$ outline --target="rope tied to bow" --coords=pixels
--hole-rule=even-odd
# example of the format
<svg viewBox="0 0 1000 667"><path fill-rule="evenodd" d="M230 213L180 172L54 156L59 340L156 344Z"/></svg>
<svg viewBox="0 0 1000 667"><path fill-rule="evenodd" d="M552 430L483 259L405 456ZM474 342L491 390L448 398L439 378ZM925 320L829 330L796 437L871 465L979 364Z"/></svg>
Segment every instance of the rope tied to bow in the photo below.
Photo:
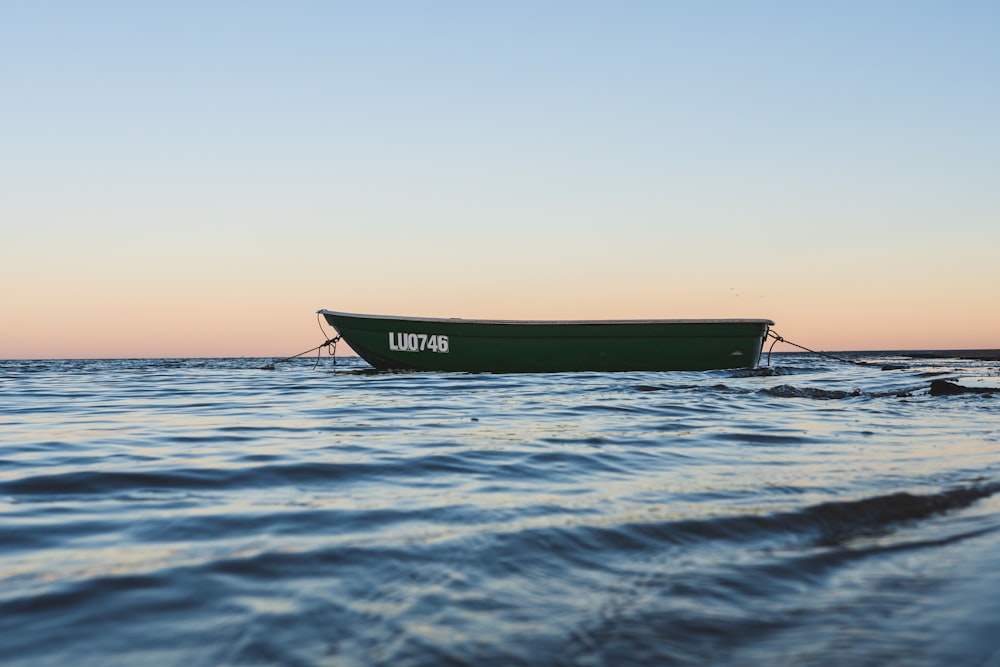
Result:
<svg viewBox="0 0 1000 667"><path fill-rule="evenodd" d="M771 351L778 342L784 343L808 352L844 363L862 366L880 366L880 364L874 364L867 362L846 359L827 353L813 350L788 340L784 338L774 331L769 329L764 340L771 338L772 342L768 350L767 357L767 365L770 365Z"/></svg>
<svg viewBox="0 0 1000 667"><path fill-rule="evenodd" d="M339 335L335 337L328 339L323 343L315 347L295 355L281 359L276 360L271 363L261 367L261 370L275 370L275 364L286 363L292 360L315 351L317 351L317 365L321 355L320 351L324 348L329 347L328 354L334 357L334 364L337 341L338 343L343 337Z"/></svg>
<svg viewBox="0 0 1000 667"><path fill-rule="evenodd" d="M321 357L321 349L328 348L328 354L333 357L334 366L336 366L336 355L335 357L337 343L342 339L341 334L331 338L324 328L318 314L317 315L317 321L321 331L326 339L323 343L315 347L295 355L281 359L276 360L271 363L261 367L261 370L275 370L275 364L287 362L315 351L317 352L317 357L314 369L318 366L319 361Z"/></svg>

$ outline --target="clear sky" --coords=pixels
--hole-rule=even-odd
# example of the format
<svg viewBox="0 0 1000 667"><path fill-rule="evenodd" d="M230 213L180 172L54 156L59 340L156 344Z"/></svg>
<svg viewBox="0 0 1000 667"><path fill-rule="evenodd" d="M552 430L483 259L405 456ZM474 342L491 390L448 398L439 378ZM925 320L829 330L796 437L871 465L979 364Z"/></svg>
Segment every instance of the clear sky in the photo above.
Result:
<svg viewBox="0 0 1000 667"><path fill-rule="evenodd" d="M323 342L314 313L319 308L383 314L544 319L766 317L784 337L814 349L998 348L1000 337L1000 3L994 1L730 2L607 1L402 2L0 1L0 358L291 355Z"/></svg>

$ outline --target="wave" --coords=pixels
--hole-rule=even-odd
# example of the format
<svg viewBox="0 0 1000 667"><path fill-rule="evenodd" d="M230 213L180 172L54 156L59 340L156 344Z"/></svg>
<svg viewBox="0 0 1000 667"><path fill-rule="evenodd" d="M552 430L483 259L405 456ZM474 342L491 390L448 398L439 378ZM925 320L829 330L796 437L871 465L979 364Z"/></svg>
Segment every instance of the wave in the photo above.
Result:
<svg viewBox="0 0 1000 667"><path fill-rule="evenodd" d="M458 664L531 664L533 659L550 664L578 664L597 657L610 664L672 663L699 664L720 657L719 650L758 642L763 636L796 628L797 595L808 594L816 582L855 560L894 550L938 548L975 535L967 527L938 539L914 532L903 539L871 546L871 536L886 536L898 528L963 509L1000 492L1000 483L981 481L923 494L902 492L811 504L796 510L678 520L609 522L614 514L561 516L543 527L521 528L517 520L475 526L478 508L452 505L410 513L401 508L365 513L271 515L270 522L302 521L303 540L296 540L279 526L261 526L277 537L245 552L205 549L201 559L159 569L89 577L0 600L0 630L12 630L10 620L78 619L66 636L82 642L78 633L98 632L104 624L127 617L155 615L163 624L209 623L222 614L259 628L254 648L203 635L206 645L261 660L260 650L289 659L296 647L316 648L317 637L329 637L339 650L356 656L348 664L432 664L445 652ZM352 526L367 538L314 542L327 525L349 533L353 523L393 526L409 520L428 525L456 520L471 526L438 539L390 539L378 529ZM25 656L46 651L45 633L34 632L7 639L8 649L22 643ZM253 536L256 517L245 517L238 527L216 519L206 522L234 536ZM418 650L433 627L448 627L457 639L436 639L433 655ZM209 533L179 531L169 537L179 541L210 539ZM315 634L310 623L318 619L345 632ZM389 643L378 660L363 647ZM150 634L144 640L155 647L157 634ZM148 544L153 534L135 534ZM291 626L307 629L286 634Z"/></svg>
<svg viewBox="0 0 1000 667"><path fill-rule="evenodd" d="M323 484L338 480L363 478L370 474L376 474L385 467L370 463L311 463L301 464L262 466L232 470L221 468L196 468L149 472L101 471L78 471L46 475L38 475L0 483L0 492L14 496L51 496L102 495L124 491L161 490L221 490L239 487L261 487L314 482Z"/></svg>
<svg viewBox="0 0 1000 667"><path fill-rule="evenodd" d="M709 546L722 542L750 544L776 541L823 547L843 545L853 540L888 533L900 526L965 508L1000 491L1000 482L959 487L930 494L895 493L846 501L826 502L791 511L763 514L742 514L683 520L629 522L607 525L582 524L565 527L549 527L506 536L510 543L506 550L512 553L529 548L537 549L540 541L545 542L550 550L561 552L585 550L615 552L654 551L673 546Z"/></svg>

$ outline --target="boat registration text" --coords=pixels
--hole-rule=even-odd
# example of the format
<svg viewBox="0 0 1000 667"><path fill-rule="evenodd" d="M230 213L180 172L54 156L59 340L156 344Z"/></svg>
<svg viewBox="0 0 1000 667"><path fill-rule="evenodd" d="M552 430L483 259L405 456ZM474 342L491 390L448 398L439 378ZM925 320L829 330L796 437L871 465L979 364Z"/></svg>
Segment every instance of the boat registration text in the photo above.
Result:
<svg viewBox="0 0 1000 667"><path fill-rule="evenodd" d="M418 352L427 350L438 353L449 353L449 341L448 336L398 332L389 332L389 349L396 351Z"/></svg>

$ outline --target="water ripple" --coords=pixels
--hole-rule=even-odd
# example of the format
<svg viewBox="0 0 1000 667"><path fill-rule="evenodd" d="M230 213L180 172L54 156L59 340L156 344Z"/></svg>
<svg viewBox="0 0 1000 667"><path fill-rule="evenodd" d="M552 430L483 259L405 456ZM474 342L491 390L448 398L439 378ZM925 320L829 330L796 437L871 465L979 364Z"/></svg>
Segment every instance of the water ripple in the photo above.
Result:
<svg viewBox="0 0 1000 667"><path fill-rule="evenodd" d="M4 665L73 664L532 665L769 664L874 664L986 664L999 626L997 549L1000 545L1000 406L993 395L935 397L929 391L931 378L978 385L996 380L995 363L968 360L908 359L857 353L855 367L807 354L774 355L774 366L753 371L528 375L373 373L359 360L338 360L337 368L304 360L261 371L261 360L0 361L0 653Z"/></svg>

